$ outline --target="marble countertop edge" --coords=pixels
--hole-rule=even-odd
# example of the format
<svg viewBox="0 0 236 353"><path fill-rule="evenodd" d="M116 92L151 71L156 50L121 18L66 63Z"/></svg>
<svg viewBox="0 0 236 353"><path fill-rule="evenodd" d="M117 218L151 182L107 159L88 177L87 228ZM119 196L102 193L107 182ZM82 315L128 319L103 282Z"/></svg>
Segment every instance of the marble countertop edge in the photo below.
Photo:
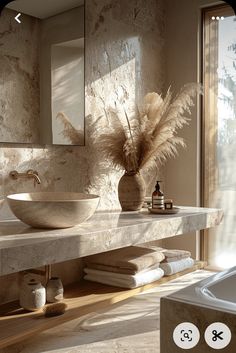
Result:
<svg viewBox="0 0 236 353"><path fill-rule="evenodd" d="M161 216L149 214L147 210L140 212L134 212L128 213L124 212L98 212L89 220L81 225L71 228L65 229L49 230L41 229L39 230L30 228L19 221L12 221L0 222L0 276L24 270L30 268L36 268L45 265L80 258L94 254L132 245L140 244L199 230L216 226L221 222L223 215L223 211L219 209L212 209L185 207L176 215Z"/></svg>

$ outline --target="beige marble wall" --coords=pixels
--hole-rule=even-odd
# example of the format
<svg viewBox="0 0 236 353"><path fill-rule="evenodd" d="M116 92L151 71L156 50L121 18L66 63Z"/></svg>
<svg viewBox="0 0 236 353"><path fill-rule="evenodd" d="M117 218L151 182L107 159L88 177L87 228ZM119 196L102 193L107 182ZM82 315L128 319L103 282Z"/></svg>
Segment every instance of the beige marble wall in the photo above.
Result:
<svg viewBox="0 0 236 353"><path fill-rule="evenodd" d="M0 28L0 46L1 50L0 61L0 140L5 142L24 141L28 143L37 143L39 140L39 50L39 20L30 16L24 15L24 25L20 26L15 20L16 12L8 9L4 9L1 15Z"/></svg>
<svg viewBox="0 0 236 353"><path fill-rule="evenodd" d="M117 208L119 204L117 194L117 184L121 173L114 170L104 161L100 159L99 153L94 146L94 132L99 132L99 125L105 123L104 114L104 107L111 105L116 101L125 106L128 112L135 102L139 104L142 96L149 91L161 91L164 80L164 31L163 0L103 0L87 0L86 19L87 28L86 53L86 147L78 147L22 148L20 146L0 147L0 195L6 195L10 193L36 190L65 191L88 191L101 195L100 209ZM27 170L29 168L36 169L39 173L43 184L35 188L32 181L11 181L8 176L9 172L14 169L21 171ZM156 175L145 174L147 185L152 190ZM2 217L9 215L5 206L1 211ZM5 285L1 284L0 290Z"/></svg>

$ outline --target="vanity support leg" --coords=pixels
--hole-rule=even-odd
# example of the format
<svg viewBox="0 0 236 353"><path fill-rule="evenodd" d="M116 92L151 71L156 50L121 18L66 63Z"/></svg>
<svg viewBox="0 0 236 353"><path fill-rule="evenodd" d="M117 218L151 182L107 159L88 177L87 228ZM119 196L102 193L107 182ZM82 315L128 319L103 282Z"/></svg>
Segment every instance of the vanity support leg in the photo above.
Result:
<svg viewBox="0 0 236 353"><path fill-rule="evenodd" d="M29 274L33 274L38 275L44 277L44 278L46 282L46 284L51 277L52 267L51 265L45 265L45 270L30 269L28 270L22 271L20 272L23 276Z"/></svg>
<svg viewBox="0 0 236 353"><path fill-rule="evenodd" d="M47 265L45 266L45 270L46 284L48 282L51 277L52 267L51 265Z"/></svg>

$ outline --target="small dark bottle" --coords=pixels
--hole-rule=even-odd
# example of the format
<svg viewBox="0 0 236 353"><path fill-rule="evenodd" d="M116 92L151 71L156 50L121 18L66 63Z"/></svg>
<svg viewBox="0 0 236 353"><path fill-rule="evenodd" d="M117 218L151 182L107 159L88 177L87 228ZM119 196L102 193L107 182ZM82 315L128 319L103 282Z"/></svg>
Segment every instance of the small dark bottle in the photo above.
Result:
<svg viewBox="0 0 236 353"><path fill-rule="evenodd" d="M152 195L152 208L155 209L163 209L165 208L164 201L164 195L162 191L161 192L159 183L162 181L157 181L156 185L155 190Z"/></svg>

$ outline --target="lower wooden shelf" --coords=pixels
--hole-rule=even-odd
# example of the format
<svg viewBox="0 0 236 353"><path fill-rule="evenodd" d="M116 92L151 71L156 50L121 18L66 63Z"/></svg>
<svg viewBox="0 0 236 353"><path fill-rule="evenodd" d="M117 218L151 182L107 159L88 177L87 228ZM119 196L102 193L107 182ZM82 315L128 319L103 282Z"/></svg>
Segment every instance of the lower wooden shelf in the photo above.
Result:
<svg viewBox="0 0 236 353"><path fill-rule="evenodd" d="M0 309L0 349L31 337L41 332L66 322L96 311L103 308L109 308L111 305L131 297L135 295L179 277L183 275L194 271L198 269L202 269L207 264L204 262L198 262L191 268L171 276L165 277L153 283L137 288L128 290L120 288L103 285L92 282L84 281L66 287L65 292L65 299L64 301L67 305L67 310L63 315L46 319L42 311L36 312L27 312L20 308L16 302L1 306Z"/></svg>

